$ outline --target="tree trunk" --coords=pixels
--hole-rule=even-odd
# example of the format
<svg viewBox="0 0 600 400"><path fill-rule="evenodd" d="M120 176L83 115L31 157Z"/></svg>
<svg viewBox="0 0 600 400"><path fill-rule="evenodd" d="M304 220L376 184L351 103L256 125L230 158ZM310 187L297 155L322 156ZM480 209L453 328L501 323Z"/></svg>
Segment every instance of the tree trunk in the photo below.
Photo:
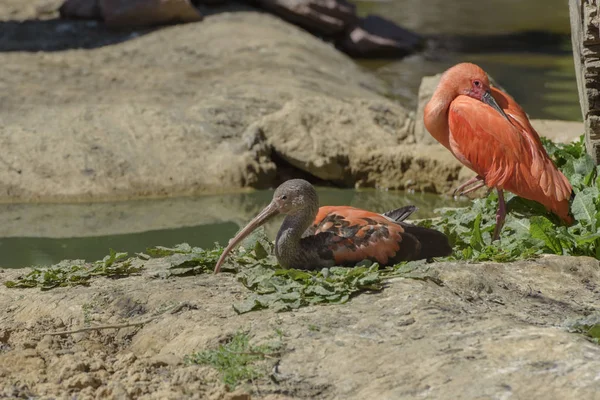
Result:
<svg viewBox="0 0 600 400"><path fill-rule="evenodd" d="M598 0L569 0L571 31L575 67L580 103L584 120L586 145L588 153L593 157L597 165L600 161L600 48L599 7Z"/></svg>

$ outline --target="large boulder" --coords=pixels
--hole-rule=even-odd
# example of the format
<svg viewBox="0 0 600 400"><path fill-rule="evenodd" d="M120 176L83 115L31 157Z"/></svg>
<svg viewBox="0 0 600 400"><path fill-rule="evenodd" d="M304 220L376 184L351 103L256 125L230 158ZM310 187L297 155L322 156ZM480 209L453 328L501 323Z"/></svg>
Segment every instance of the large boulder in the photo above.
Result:
<svg viewBox="0 0 600 400"><path fill-rule="evenodd" d="M102 15L99 3L99 0L67 0L60 6L59 11L61 18L88 19L102 19Z"/></svg>
<svg viewBox="0 0 600 400"><path fill-rule="evenodd" d="M358 21L355 5L344 0L257 0L259 5L277 15L314 33L326 35L332 35L341 34L344 30Z"/></svg>
<svg viewBox="0 0 600 400"><path fill-rule="evenodd" d="M348 186L355 185L421 189L439 192L449 189L461 167L448 153L435 154L415 143L410 112L382 96L384 85L325 42L266 13L245 12L215 14L199 24L185 24L155 31L125 42L93 49L42 53L0 53L0 61L5 71L0 93L0 143L2 150L0 176L0 201L120 199L237 190L244 187L270 187L278 183L278 173L282 168Z"/></svg>
<svg viewBox="0 0 600 400"><path fill-rule="evenodd" d="M177 22L194 22L202 20L202 16L199 12L192 4L190 0L98 0L100 10L104 20L109 26L119 26L124 27L156 25Z"/></svg>
<svg viewBox="0 0 600 400"><path fill-rule="evenodd" d="M423 46L424 40L415 33L403 28L391 21L378 16L370 15L364 18L361 18L359 22L345 33L344 37L337 41L338 48L353 57L366 58L396 58L403 57L418 50Z"/></svg>

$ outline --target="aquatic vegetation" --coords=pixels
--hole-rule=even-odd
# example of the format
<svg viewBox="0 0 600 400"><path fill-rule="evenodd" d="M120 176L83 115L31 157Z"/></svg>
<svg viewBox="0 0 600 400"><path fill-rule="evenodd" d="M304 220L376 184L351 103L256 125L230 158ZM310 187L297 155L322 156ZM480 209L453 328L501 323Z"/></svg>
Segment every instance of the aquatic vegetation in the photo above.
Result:
<svg viewBox="0 0 600 400"><path fill-rule="evenodd" d="M508 214L500 241L491 242L491 237L495 224L495 213L497 205L497 197L494 193L486 198L473 200L469 207L439 210L440 217L421 221L421 225L438 229L447 234L454 249L453 255L444 259L452 260L493 261L504 262L532 258L541 254L582 255L600 258L600 169L586 153L582 136L579 140L569 144L556 144L543 138L544 146L558 167L572 183L574 194L570 207L576 223L569 227L561 225L557 217L549 213L540 204L506 193Z"/></svg>
<svg viewBox="0 0 600 400"><path fill-rule="evenodd" d="M9 288L29 288L38 287L42 290L48 290L57 287L84 285L88 285L91 278L95 276L102 276L114 278L127 276L138 272L144 267L140 265L135 266L131 263L133 259L129 258L127 253L118 253L110 248L110 254L103 258L103 260L92 263L87 263L82 260L65 260L56 265L46 268L37 267L25 275L21 276L14 281L6 281L5 286Z"/></svg>

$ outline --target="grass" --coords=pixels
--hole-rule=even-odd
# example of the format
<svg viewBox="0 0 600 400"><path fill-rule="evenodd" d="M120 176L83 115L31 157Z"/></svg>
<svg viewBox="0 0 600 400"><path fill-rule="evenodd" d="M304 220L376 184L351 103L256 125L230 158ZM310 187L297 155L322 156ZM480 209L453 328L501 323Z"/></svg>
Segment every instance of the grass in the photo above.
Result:
<svg viewBox="0 0 600 400"><path fill-rule="evenodd" d="M237 332L223 344L219 345L216 349L211 349L198 352L185 357L185 362L189 364L209 365L215 368L220 374L224 383L232 389L243 383L264 377L268 371L267 359L279 358L285 347L282 340L282 335L277 334L278 340L259 345L250 344L250 338L247 332Z"/></svg>

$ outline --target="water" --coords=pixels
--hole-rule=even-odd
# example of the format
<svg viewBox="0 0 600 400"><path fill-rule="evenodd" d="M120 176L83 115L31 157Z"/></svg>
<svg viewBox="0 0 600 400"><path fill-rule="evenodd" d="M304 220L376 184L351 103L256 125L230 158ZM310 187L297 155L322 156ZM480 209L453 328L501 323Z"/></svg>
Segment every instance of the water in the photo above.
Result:
<svg viewBox="0 0 600 400"><path fill-rule="evenodd" d="M100 259L107 254L110 248L132 254L156 245L169 246L184 242L204 248L213 247L215 242L226 244L230 238L271 200L273 191L258 191L250 193L111 203L77 204L36 204L0 205L0 267L15 268L33 265L50 265L65 259L84 259L91 261ZM431 217L435 208L464 205L466 201L456 201L451 198L422 193L412 194L398 191L362 190L318 188L320 200L322 205L349 205L378 212L382 212L410 204L416 205L419 209L412 217L417 218ZM280 217L267 224L267 232L273 239L281 221Z"/></svg>
<svg viewBox="0 0 600 400"><path fill-rule="evenodd" d="M519 43L519 52L486 50L476 53L459 53L440 50L413 56L397 61L368 60L359 62L389 83L389 96L413 110L416 106L418 88L422 77L436 74L459 62L467 61L477 63L520 103L527 113L533 118L581 121L582 117L578 98L571 48L568 4L563 0L488 0L484 1L468 0L447 1L443 0L395 0L356 1L360 15L372 14L381 15L423 35L468 35L472 36L499 35L532 31L550 32L559 35L556 42L542 44L534 42Z"/></svg>
<svg viewBox="0 0 600 400"><path fill-rule="evenodd" d="M383 16L396 22L402 26L423 34L465 34L476 35L510 33L527 30L535 30L566 34L570 33L568 2L561 0L451 0L352 0L357 6L360 15L373 14Z"/></svg>

